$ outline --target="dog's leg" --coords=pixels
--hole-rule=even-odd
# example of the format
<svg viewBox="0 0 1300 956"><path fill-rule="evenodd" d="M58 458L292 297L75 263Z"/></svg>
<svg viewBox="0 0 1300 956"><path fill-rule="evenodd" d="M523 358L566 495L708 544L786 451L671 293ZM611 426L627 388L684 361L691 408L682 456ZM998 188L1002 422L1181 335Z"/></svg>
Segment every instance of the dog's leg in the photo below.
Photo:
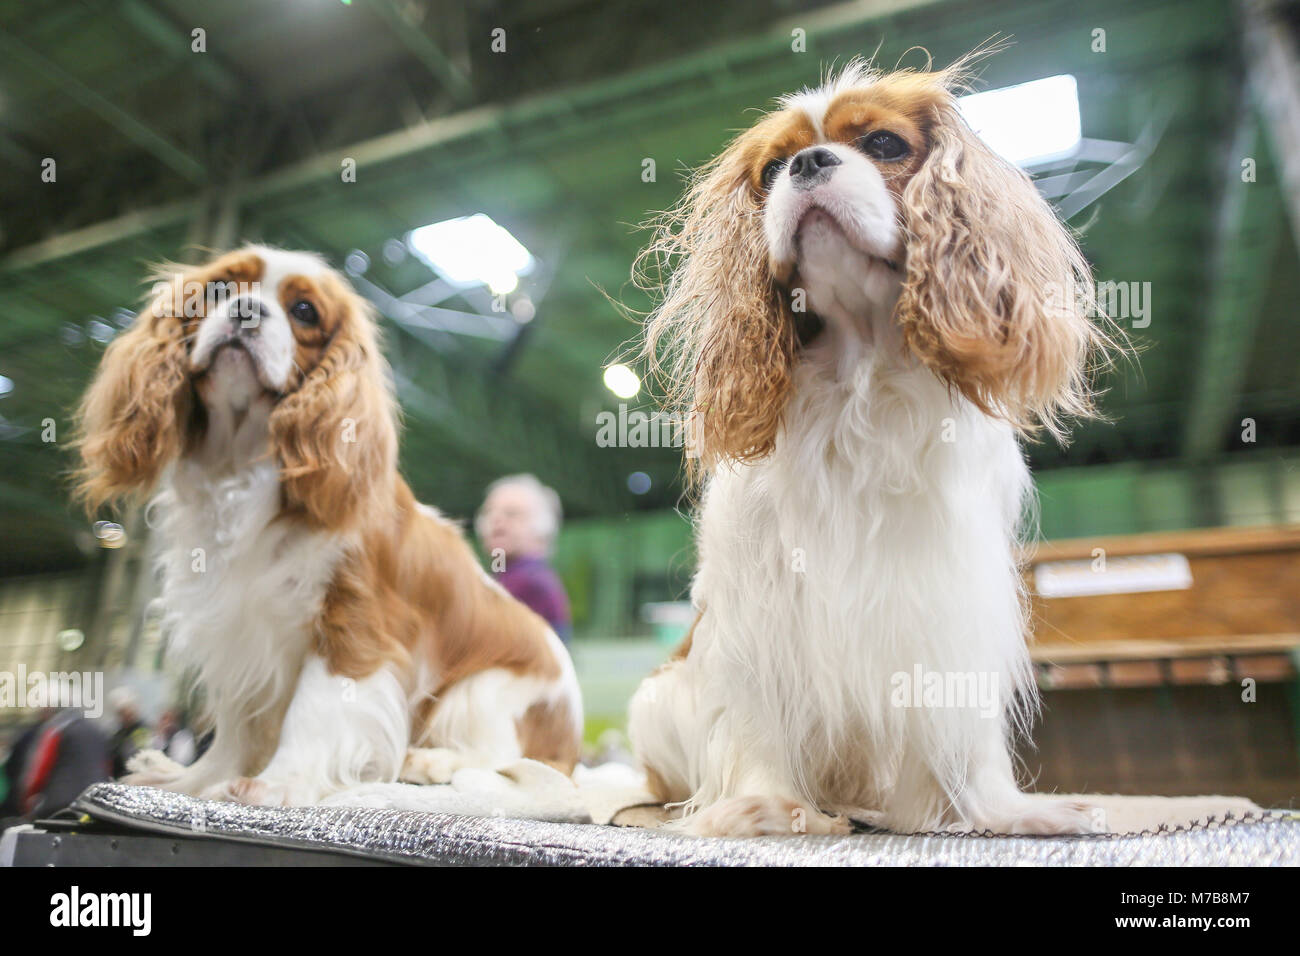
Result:
<svg viewBox="0 0 1300 956"><path fill-rule="evenodd" d="M564 686L539 688L537 681L523 678L503 669L496 668L474 674L453 684L440 696L426 728L416 736L420 745L407 748L399 777L400 781L423 785L448 783L456 771L466 768L497 770L527 757L551 762L565 773L577 758L576 747L580 709L576 688L566 697ZM547 708L554 710L552 728L569 738L551 749L527 723ZM562 751L564 760L551 759Z"/></svg>
<svg viewBox="0 0 1300 956"><path fill-rule="evenodd" d="M952 806L948 791L925 759L922 749L912 745L905 750L892 787L886 799L883 814L879 822L881 826L898 833L932 832L944 829L953 819Z"/></svg>
<svg viewBox="0 0 1300 956"><path fill-rule="evenodd" d="M725 765L734 768L728 794L685 816L674 828L699 836L740 837L843 834L850 832L851 825L847 817L827 815L798 795L796 786L786 775L766 742L751 739L726 746ZM716 791L716 782L709 788ZM720 743L715 735L713 744Z"/></svg>
<svg viewBox="0 0 1300 956"><path fill-rule="evenodd" d="M149 749L139 751L127 760L128 773L119 779L121 783L132 785L157 787L165 789L185 773L186 768L158 750Z"/></svg>
<svg viewBox="0 0 1300 956"><path fill-rule="evenodd" d="M999 833L1050 835L1106 832L1105 821L1100 809L1084 803L1022 792L1017 785L1009 751L1003 733L990 730L981 741L973 762L967 788L959 794L956 803L959 819L950 829L988 830Z"/></svg>
<svg viewBox="0 0 1300 956"><path fill-rule="evenodd" d="M455 772L466 767L476 767L489 768L490 763L465 752L446 747L412 747L407 750L398 778L400 782L422 785L445 784L450 782Z"/></svg>
<svg viewBox="0 0 1300 956"><path fill-rule="evenodd" d="M628 733L635 755L646 773L648 790L662 803L677 803L689 799L697 785L691 779L690 767L694 756L690 751L695 741L695 712L693 695L687 685L683 661L675 661L643 680L629 703Z"/></svg>
<svg viewBox="0 0 1300 956"><path fill-rule="evenodd" d="M1096 809L1080 803L1024 794L1017 786L1000 722L991 720L968 764L965 780L942 780L922 756L922 749L911 746L905 754L880 823L889 829L901 833L942 831L955 832L988 832L1008 834L1067 834L1105 831Z"/></svg>
<svg viewBox="0 0 1300 956"><path fill-rule="evenodd" d="M785 836L805 834L847 834L852 826L847 818L827 815L795 798L752 795L726 798L684 818L681 827L683 831L699 836L732 837Z"/></svg>
<svg viewBox="0 0 1300 956"><path fill-rule="evenodd" d="M303 805L316 802L328 794L362 782L391 782L397 779L410 734L406 696L394 674L383 669L357 681L330 674L323 658L312 656L305 662L282 726L278 745L267 767L255 777L238 777L215 784L201 795L209 798L268 805Z"/></svg>
<svg viewBox="0 0 1300 956"><path fill-rule="evenodd" d="M239 734L232 729L233 721L218 720L218 731L210 749L189 766L178 764L159 751L154 750L140 751L128 761L128 773L119 779L122 784L155 787L194 796L200 795L213 784L241 773L243 765Z"/></svg>
<svg viewBox="0 0 1300 956"><path fill-rule="evenodd" d="M845 833L850 829L846 818L827 816L794 795L794 786L777 782L774 762L763 760L762 749L756 746L721 746L733 756L724 758L717 753L722 732L704 733L697 723L695 696L689 684L689 670L683 661L673 662L641 683L629 706L629 734L638 757L646 771L649 790L664 803L682 803L698 792L702 782L692 777L692 768L716 769L723 763L738 760L743 769L738 773L732 795L726 795L668 825L670 829L701 836L738 837L777 835Z"/></svg>

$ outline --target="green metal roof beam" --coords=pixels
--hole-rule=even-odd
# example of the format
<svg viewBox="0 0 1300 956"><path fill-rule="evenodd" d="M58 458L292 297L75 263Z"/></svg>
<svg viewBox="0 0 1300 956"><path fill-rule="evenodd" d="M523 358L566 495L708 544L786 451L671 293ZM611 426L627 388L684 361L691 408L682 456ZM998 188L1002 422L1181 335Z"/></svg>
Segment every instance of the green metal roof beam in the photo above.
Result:
<svg viewBox="0 0 1300 956"><path fill-rule="evenodd" d="M1276 192L1263 182L1243 181L1241 161L1254 155L1259 144L1257 118L1243 102L1239 123L1219 175L1224 184L1215 221L1209 271L1210 286L1196 380L1189 388L1190 403L1182 443L1184 458L1201 462L1217 453L1238 409L1238 401L1267 286L1260 279L1260 264L1272 261L1280 226Z"/></svg>
<svg viewBox="0 0 1300 956"><path fill-rule="evenodd" d="M446 88L455 102L463 105L471 100L473 93L472 86L466 74L423 29L422 25L413 18L407 10L390 0L371 0L367 5L389 28L395 37L407 47Z"/></svg>
<svg viewBox="0 0 1300 956"><path fill-rule="evenodd" d="M1300 247L1300 61L1294 37L1283 24L1276 0L1243 0L1243 27L1250 86L1272 146L1272 154L1278 165L1293 236Z"/></svg>
<svg viewBox="0 0 1300 956"><path fill-rule="evenodd" d="M0 54L45 77L87 108L98 115L126 137L153 155L170 168L192 183L203 183L207 178L207 171L202 164L137 118L107 99L59 66L31 50L15 39L0 33Z"/></svg>
<svg viewBox="0 0 1300 956"><path fill-rule="evenodd" d="M222 64L211 52L196 57L191 51L192 38L189 32L169 21L166 17L143 0L124 0L119 8L139 33L149 38L174 62L184 61L203 82L221 96L229 98L237 94L244 86L239 77L230 69Z"/></svg>

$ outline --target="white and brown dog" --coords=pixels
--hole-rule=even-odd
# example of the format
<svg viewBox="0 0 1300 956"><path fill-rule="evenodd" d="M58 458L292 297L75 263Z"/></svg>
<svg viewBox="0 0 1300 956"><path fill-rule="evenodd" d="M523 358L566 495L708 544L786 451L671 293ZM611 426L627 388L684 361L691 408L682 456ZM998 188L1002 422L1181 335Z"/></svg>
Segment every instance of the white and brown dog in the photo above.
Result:
<svg viewBox="0 0 1300 956"><path fill-rule="evenodd" d="M1032 502L1032 482L1017 438L1041 426L1060 437L1069 418L1090 414L1089 355L1106 353L1107 335L1089 320L1090 269L1072 238L1024 173L991 151L964 123L955 97L963 71L878 73L859 60L819 87L790 96L699 171L640 263L662 297L648 324L646 348L683 416L693 417L703 495L697 521L698 569L691 594L700 616L677 658L643 683L630 706L630 735L658 798L685 804L684 827L696 833L730 835L842 831L845 811L859 810L891 829L910 833L948 827L1031 833L1075 832L1096 828L1085 806L1027 796L1017 787L1008 741L1027 724L1036 703L1017 560L1018 534ZM917 674L938 675L943 686L995 688L997 705L956 700L908 689Z"/></svg>
<svg viewBox="0 0 1300 956"><path fill-rule="evenodd" d="M579 692L568 653L542 620L495 585L480 568L458 529L415 499L397 469L398 426L388 367L379 349L376 325L365 302L316 255L251 245L195 268L177 267L163 273L150 304L108 348L80 409L80 496L91 508L159 488L150 509L161 545L162 592L172 652L196 672L216 735L211 749L190 768L148 754L127 781L246 802L304 804L361 781L443 782L460 766L497 766L528 756L570 772L578 756L582 718Z"/></svg>

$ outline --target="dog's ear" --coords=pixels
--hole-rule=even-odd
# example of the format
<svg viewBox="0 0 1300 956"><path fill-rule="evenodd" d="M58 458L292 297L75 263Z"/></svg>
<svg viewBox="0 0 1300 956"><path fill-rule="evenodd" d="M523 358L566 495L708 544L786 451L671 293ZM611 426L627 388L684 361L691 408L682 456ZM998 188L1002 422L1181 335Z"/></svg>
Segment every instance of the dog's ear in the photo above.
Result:
<svg viewBox="0 0 1300 956"><path fill-rule="evenodd" d="M636 274L640 284L661 298L646 325L643 355L664 385L670 408L684 419L689 432L688 472L697 479L720 461L756 461L772 451L792 386L792 373L797 342L794 320L771 274L763 231L761 202L754 189L750 163L754 145L764 134L756 128L743 135L694 175L683 201L659 221L655 238L638 259Z"/></svg>
<svg viewBox="0 0 1300 956"><path fill-rule="evenodd" d="M106 503L147 494L168 464L180 454L192 395L187 376L184 320L177 294L180 285L164 284L128 330L118 335L109 345L78 409L76 446L81 461L74 475L74 496L92 513Z"/></svg>
<svg viewBox="0 0 1300 956"><path fill-rule="evenodd" d="M336 280L327 284L333 308L341 308L341 319L316 366L308 371L300 386L282 399L271 415L272 443L280 464L282 484L288 503L301 507L314 524L341 531L365 523L372 510L390 505L397 461L397 414L389 369L380 351L377 327L366 303Z"/></svg>
<svg viewBox="0 0 1300 956"><path fill-rule="evenodd" d="M1023 432L1042 424L1060 438L1064 419L1093 413L1086 359L1094 348L1105 348L1106 336L1089 320L1092 284L1090 267L1065 227L1025 173L994 153L968 127L951 95L944 94L932 108L928 156L902 193L903 218L907 236L906 282L896 312L909 348L931 369L987 414L1004 418Z"/></svg>

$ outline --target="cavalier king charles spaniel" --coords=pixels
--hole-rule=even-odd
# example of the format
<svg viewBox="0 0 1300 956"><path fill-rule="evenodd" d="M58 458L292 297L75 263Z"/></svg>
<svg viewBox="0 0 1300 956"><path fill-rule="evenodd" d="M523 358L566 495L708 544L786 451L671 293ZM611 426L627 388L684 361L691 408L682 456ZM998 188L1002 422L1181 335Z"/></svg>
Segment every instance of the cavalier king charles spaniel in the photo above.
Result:
<svg viewBox="0 0 1300 956"><path fill-rule="evenodd" d="M197 676L216 739L194 766L182 767L153 752L140 756L126 780L201 796L267 804L307 804L361 781L445 782L461 766L497 767L526 756L571 772L578 755L582 720L579 691L567 652L542 619L506 594L480 567L457 527L417 500L397 469L398 415L375 321L367 304L316 255L251 245L196 268L176 267L159 274L151 303L108 348L80 409L79 497L92 509L159 488L147 512L157 538L169 647Z"/></svg>
<svg viewBox="0 0 1300 956"><path fill-rule="evenodd" d="M844 831L849 814L895 831L976 830L1023 833L1066 833L1096 830L1093 812L1079 804L1020 792L1009 747L1036 709L1017 544L1033 505L1032 483L1018 439L1041 428L1061 439L1068 420L1094 413L1088 373L1113 340L1089 319L1091 270L1070 234L1022 171L991 151L964 122L956 100L969 60L943 71L879 72L856 60L819 87L791 95L695 174L680 205L663 219L636 272L660 297L646 327L645 353L692 432L690 469L703 488L697 519L698 567L691 594L699 617L673 660L643 682L630 705L630 735L656 797L685 807L680 829L710 835Z"/></svg>

